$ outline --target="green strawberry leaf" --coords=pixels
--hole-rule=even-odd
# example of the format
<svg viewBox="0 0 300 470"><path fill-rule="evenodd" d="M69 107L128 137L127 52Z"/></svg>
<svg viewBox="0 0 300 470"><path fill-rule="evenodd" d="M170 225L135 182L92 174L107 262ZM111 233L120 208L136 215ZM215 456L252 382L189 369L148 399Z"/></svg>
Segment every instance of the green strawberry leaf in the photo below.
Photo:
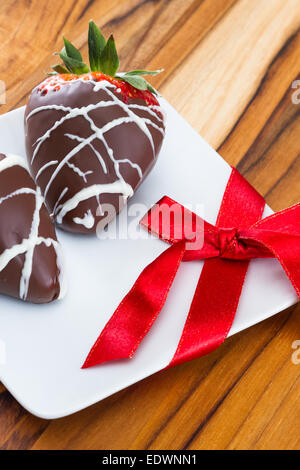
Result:
<svg viewBox="0 0 300 470"><path fill-rule="evenodd" d="M77 74L81 74L88 73L89 69L87 65L81 61L72 58L67 55L62 51L59 55L62 60L67 68L71 73Z"/></svg>
<svg viewBox="0 0 300 470"><path fill-rule="evenodd" d="M60 64L58 64L50 67L58 74L63 74L68 73L68 70Z"/></svg>
<svg viewBox="0 0 300 470"><path fill-rule="evenodd" d="M92 20L89 23L88 39L89 59L90 63L90 67L92 71L100 71L101 67L101 55L106 44L106 41L100 30L96 24Z"/></svg>
<svg viewBox="0 0 300 470"><path fill-rule="evenodd" d="M135 70L127 72L124 74L125 76L130 75L150 75L154 76L164 71L163 70L163 69L154 71L140 70Z"/></svg>
<svg viewBox="0 0 300 470"><path fill-rule="evenodd" d="M64 51L67 55L69 57L78 61L82 61L82 56L79 50L69 41L64 37L63 37L65 48L64 46Z"/></svg>
<svg viewBox="0 0 300 470"><path fill-rule="evenodd" d="M131 75L132 76L122 75L121 77L117 77L128 83L134 87L142 91L147 90L147 84L146 80L142 77L141 76L137 76Z"/></svg>
<svg viewBox="0 0 300 470"><path fill-rule="evenodd" d="M111 35L108 40L101 54L100 61L101 62L100 67L100 71L105 74L114 77L118 69L119 65L119 60L114 40L113 35Z"/></svg>
<svg viewBox="0 0 300 470"><path fill-rule="evenodd" d="M124 81L128 83L134 87L142 91L148 90L154 94L157 95L157 91L153 88L149 82L142 77L138 75L117 74L119 75L115 76L119 79Z"/></svg>

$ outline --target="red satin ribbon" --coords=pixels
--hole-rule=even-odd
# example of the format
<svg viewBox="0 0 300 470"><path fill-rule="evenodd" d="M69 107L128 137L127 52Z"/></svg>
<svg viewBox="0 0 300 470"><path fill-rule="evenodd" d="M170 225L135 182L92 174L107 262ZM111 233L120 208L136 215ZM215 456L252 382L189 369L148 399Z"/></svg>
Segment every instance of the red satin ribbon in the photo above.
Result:
<svg viewBox="0 0 300 470"><path fill-rule="evenodd" d="M252 258L277 257L300 298L300 203L261 220L265 203L263 199L236 170L233 169L224 194L216 225L211 225L166 196L143 219L141 223L164 240L171 243L170 247L145 268L130 291L123 300L103 330L90 352L83 366L87 368L111 360L132 357L163 307L181 261L206 259L200 277L183 331L175 354L168 367L176 365L212 352L224 341L228 334L235 316L249 263ZM168 206L180 212L182 217L174 217L169 229L170 233L165 232L163 219L160 215L163 206ZM197 241L195 234L203 234L203 245L196 249L189 243Z"/></svg>

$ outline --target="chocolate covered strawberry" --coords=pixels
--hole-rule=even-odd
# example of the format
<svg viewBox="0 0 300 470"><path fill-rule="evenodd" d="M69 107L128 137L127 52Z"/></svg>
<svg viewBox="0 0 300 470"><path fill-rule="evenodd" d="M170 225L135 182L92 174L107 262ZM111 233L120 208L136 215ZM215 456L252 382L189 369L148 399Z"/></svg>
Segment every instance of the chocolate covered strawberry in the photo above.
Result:
<svg viewBox="0 0 300 470"><path fill-rule="evenodd" d="M72 232L85 233L93 233L111 218L118 213L147 175L155 163L162 144L165 129L163 114L154 89L141 75L159 73L140 70L118 74L119 61L112 35L106 42L96 24L89 22L89 51L90 69L83 63L81 54L70 42L64 39L65 46L59 55L65 65L53 66L54 73L32 91L26 110L25 121L27 155L32 174L43 192L48 208L59 226Z"/></svg>
<svg viewBox="0 0 300 470"><path fill-rule="evenodd" d="M44 205L40 189L34 183L27 169L26 161L21 156L0 154L0 293L36 303L46 303L63 296L62 267L60 249L56 236L54 226Z"/></svg>

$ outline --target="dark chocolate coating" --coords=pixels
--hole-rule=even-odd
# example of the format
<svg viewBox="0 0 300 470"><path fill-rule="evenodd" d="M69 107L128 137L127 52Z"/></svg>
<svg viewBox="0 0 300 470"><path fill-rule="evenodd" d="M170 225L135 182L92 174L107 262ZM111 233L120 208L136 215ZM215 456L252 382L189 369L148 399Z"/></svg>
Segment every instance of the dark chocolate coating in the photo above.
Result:
<svg viewBox="0 0 300 470"><path fill-rule="evenodd" d="M49 90L45 96L36 87L32 92L26 109L25 122L27 154L31 172L44 193L50 178L57 166L71 150L79 144L79 139L85 139L93 134L90 122L84 116L77 116L66 120L57 127L41 145L32 164L31 160L36 146L35 142L42 136L59 120L68 114L68 111L55 109L45 109L38 112L27 119L28 115L39 107L53 105L63 106L74 109L89 105L95 105L102 101L111 101L111 97L105 89L94 90L94 84L90 82L83 83L79 80L64 85L57 91ZM131 108L132 112L136 115L150 120L155 126L147 124L147 128L151 134L154 145L154 153L148 137L135 122L124 123L113 128L106 132L104 137L116 160L128 159L134 164L138 164L142 172L142 179L136 168L125 162L119 164L120 175L131 187L135 191L148 174L156 162L163 140L164 125L160 115L143 109ZM69 160L69 164L73 165L73 169L65 164L59 172L45 197L46 204L51 214L56 218L57 214L54 210L58 200L64 189L68 188L59 204L63 204L84 188L97 184L113 183L118 179L113 162L109 155L107 148L100 139L96 138L92 141L93 149L87 144ZM64 216L62 222L59 226L66 230L76 233L95 233L98 222L103 218L98 209L99 205L96 197L92 197L81 202ZM117 104L108 106L90 110L88 116L99 129L118 118L128 116L125 110L118 104L122 99L115 90L111 89L117 100ZM120 193L112 194L103 192L100 196L100 204L112 204L117 214L125 204L124 199L120 197ZM74 218L83 218L89 210L96 222L90 229L80 223L75 223ZM146 106L146 102L141 99L130 98L126 105L133 105ZM48 167L37 177L39 171L46 163L53 161L59 162ZM97 157L95 151L102 157L107 169L106 175ZM75 135L77 139L71 139L67 134ZM78 174L78 169L87 176ZM78 168L74 172L74 165Z"/></svg>
<svg viewBox="0 0 300 470"><path fill-rule="evenodd" d="M26 169L19 165L15 165L0 171L0 262L4 251L22 243L23 239L28 239L31 233L33 222L33 216L36 206L36 197L34 193L12 195L17 189L28 188L36 192L36 187L30 175ZM48 303L58 298L60 291L59 277L60 271L57 265L57 256L55 248L42 243L34 247L31 273L29 278L28 291L25 300L37 303ZM12 258L0 272L0 292L13 297L20 298L20 285L26 252ZM40 218L38 232L38 236L51 239L57 241L54 226L44 205L42 205L39 214ZM0 161L10 157L0 154ZM11 194L10 198L2 199Z"/></svg>

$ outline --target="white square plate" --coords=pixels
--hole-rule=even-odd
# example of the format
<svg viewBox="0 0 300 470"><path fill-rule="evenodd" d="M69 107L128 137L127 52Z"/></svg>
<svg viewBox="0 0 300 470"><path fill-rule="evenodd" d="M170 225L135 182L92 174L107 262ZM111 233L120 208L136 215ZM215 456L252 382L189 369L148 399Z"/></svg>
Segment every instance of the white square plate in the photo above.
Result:
<svg viewBox="0 0 300 470"><path fill-rule="evenodd" d="M28 304L2 296L0 298L0 342L2 353L2 365L0 360L0 379L16 399L28 410L39 417L52 419L76 412L164 368L170 361L175 351L203 263L199 262L182 263L166 303L158 319L133 359L109 363L82 371L81 365L101 330L144 267L168 247L165 243L157 239L139 240L100 240L95 237L76 236L58 231L58 236L64 249L69 289L64 300L41 306ZM167 133L157 165L129 203L129 208L136 202L145 203L148 209L163 196L167 195L183 204L202 204L204 209L203 216L211 223L215 222L225 187L231 171L229 166L188 124L168 103L162 100L162 104L167 113ZM236 317L229 335L231 335L263 320L295 303L297 297L285 274L277 260L265 259L251 261ZM0 152L25 155L23 121L24 107L0 116ZM120 225L126 224L126 217L120 216ZM272 211L266 208L265 216Z"/></svg>

